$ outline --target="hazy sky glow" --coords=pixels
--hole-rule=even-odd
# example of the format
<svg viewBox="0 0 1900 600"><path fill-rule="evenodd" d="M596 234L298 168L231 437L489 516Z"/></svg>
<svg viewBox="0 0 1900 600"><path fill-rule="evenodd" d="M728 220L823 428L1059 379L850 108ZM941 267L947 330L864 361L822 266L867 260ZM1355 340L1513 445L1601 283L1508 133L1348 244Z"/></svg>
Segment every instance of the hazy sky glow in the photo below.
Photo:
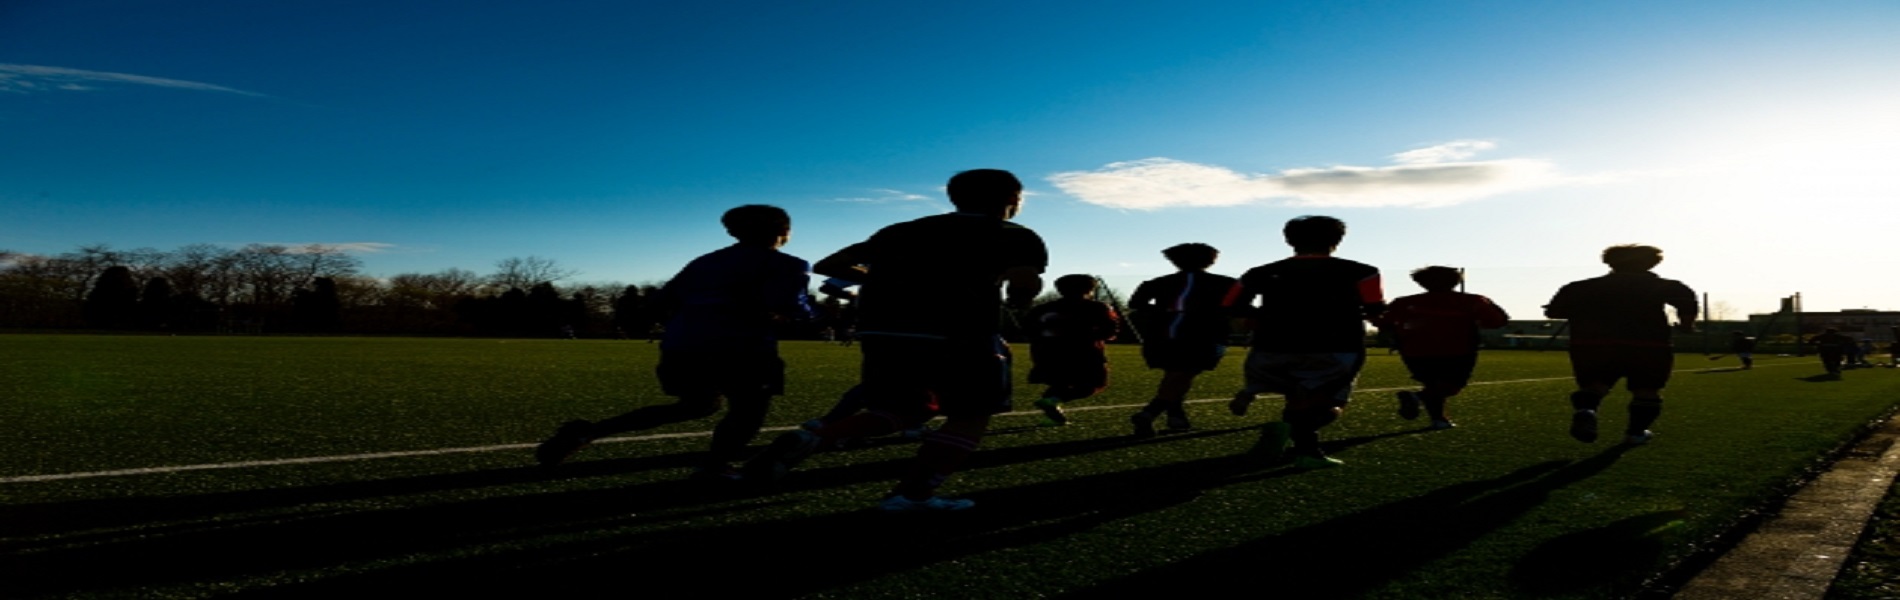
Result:
<svg viewBox="0 0 1900 600"><path fill-rule="evenodd" d="M738 203L775 203L793 212L796 235L786 251L814 260L889 223L948 210L941 185L954 171L987 166L1017 171L1033 192L1019 221L1043 233L1053 252L1052 274L1095 272L1120 288L1169 271L1158 250L1188 240L1219 246L1227 274L1286 255L1278 226L1297 214L1335 214L1352 227L1340 254L1384 268L1392 296L1418 291L1403 275L1428 263L1467 267L1474 290L1528 319L1561 283L1602 272L1595 255L1611 243L1652 243L1668 253L1659 270L1742 310L1769 310L1779 296L1803 291L1811 309L1900 308L1899 260L1888 242L1900 217L1890 166L1900 152L1900 7L1887 1L1526 4L1475 2L958 3L939 6L878 3L528 3L314 2L18 0L0 4L0 249L52 255L92 243L165 249L196 243L338 244L359 255L373 276L461 268L485 273L506 257L552 257L590 282L666 279L688 259L727 243L716 216Z"/></svg>

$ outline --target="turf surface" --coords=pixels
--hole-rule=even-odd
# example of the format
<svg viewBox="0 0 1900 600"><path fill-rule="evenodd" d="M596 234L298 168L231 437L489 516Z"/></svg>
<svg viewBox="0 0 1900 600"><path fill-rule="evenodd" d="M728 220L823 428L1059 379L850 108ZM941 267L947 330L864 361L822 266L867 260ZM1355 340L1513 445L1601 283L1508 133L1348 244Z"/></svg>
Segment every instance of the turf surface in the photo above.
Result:
<svg viewBox="0 0 1900 600"><path fill-rule="evenodd" d="M567 418L601 418L664 399L650 375L657 348L641 342L444 339L132 337L0 336L0 418L10 450L0 458L0 597L276 595L302 597L358 596L395 588L483 596L612 589L635 595L684 593L768 597L1120 597L1143 593L1210 595L1245 591L1305 598L1596 598L1625 596L1780 494L1823 456L1894 405L1900 370L1855 370L1840 381L1817 381L1815 359L1763 357L1752 372L1683 354L1672 382L1657 441L1639 448L1580 444L1567 438L1567 365L1561 352L1489 352L1473 386L1450 405L1458 429L1435 433L1395 416L1390 390L1408 384L1397 358L1374 352L1346 417L1323 433L1345 468L1308 473L1265 462L1249 453L1275 402L1265 398L1246 419L1227 416L1222 399L1240 384L1237 355L1196 383L1193 432L1137 441L1127 437L1126 415L1146 400L1156 381L1130 347L1112 347L1115 374L1109 392L1070 405L1076 426L1038 429L1033 411L999 417L984 449L944 490L979 502L967 514L891 516L870 511L915 447L896 439L814 457L781 487L768 490L711 487L682 480L711 423L684 423L589 447L553 475L532 467L528 448ZM794 341L784 345L791 383L768 426L787 427L821 412L855 379L856 349ZM1622 426L1620 394L1606 404L1605 432ZM445 450L456 452L379 458L358 455ZM1017 406L1027 408L1037 389L1022 385ZM305 464L243 463L333 457ZM88 475L127 469L161 469L141 474Z"/></svg>

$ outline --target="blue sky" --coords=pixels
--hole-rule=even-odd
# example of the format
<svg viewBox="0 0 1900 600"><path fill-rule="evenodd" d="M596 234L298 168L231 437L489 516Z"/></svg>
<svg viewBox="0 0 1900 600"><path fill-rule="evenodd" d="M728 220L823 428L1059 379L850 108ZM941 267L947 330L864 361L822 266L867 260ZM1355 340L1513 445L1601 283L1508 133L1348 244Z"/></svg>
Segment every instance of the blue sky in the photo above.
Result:
<svg viewBox="0 0 1900 600"><path fill-rule="evenodd" d="M1278 225L1297 214L1335 214L1352 226L1339 254L1382 267L1390 296L1417 292L1403 274L1428 263L1467 267L1472 288L1528 319L1561 283L1602 273L1596 254L1611 243L1651 243L1666 249L1662 272L1742 311L1771 310L1777 297L1802 291L1811 310L1900 307L1892 162L1900 148L1900 2L1633 2L1557 3L1422 2L923 3L329 2L12 0L0 5L0 249L52 255L92 243L169 250L189 243L322 243L357 247L369 275L490 268L501 258L540 255L582 272L572 282L664 280L691 257L726 244L716 216L738 203L776 203L794 214L792 253L813 261L890 223L946 210L941 184L954 171L988 166L1018 172L1033 193L1019 222L1041 231L1053 251L1052 273L1093 272L1122 288L1169 271L1159 249L1198 240L1224 251L1216 271L1232 274L1285 255Z"/></svg>

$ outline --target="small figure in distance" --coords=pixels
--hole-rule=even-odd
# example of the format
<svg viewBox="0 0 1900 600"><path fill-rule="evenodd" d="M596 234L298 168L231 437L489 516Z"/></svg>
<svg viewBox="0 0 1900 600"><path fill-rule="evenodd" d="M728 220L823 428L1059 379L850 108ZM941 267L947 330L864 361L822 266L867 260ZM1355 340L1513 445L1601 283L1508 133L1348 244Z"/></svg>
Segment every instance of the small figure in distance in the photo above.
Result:
<svg viewBox="0 0 1900 600"><path fill-rule="evenodd" d="M1824 328L1824 332L1811 338L1806 343L1817 346L1817 352L1828 376L1837 379L1841 377L1847 351L1854 343L1851 338L1838 332L1836 328Z"/></svg>
<svg viewBox="0 0 1900 600"><path fill-rule="evenodd" d="M1485 296L1455 291L1464 278L1459 269L1443 266L1429 266L1413 271L1412 279L1425 289L1426 293L1396 298L1375 322L1396 339L1402 362L1423 389L1397 392L1400 416L1407 420L1417 419L1422 405L1431 420L1430 429L1441 430L1455 427L1446 414L1446 401L1467 386L1477 363L1480 339L1477 330L1502 327L1508 322L1508 314Z"/></svg>
<svg viewBox="0 0 1900 600"><path fill-rule="evenodd" d="M1753 361L1752 356L1757 344L1756 339L1741 331L1734 331L1731 335L1730 351L1741 360L1743 371L1752 369Z"/></svg>
<svg viewBox="0 0 1900 600"><path fill-rule="evenodd" d="M1034 405L1046 415L1045 426L1063 426L1069 421L1061 406L1063 402L1083 399L1100 392L1108 385L1109 369L1104 342L1114 339L1119 326L1119 316L1108 304L1095 300L1098 282L1093 275L1073 274L1057 278L1054 285L1062 298L1036 306L1028 312L1024 321L1029 333L1032 366L1027 376L1028 383L1045 385L1046 389Z"/></svg>
<svg viewBox="0 0 1900 600"><path fill-rule="evenodd" d="M1863 338L1859 344L1857 356L1858 364L1862 367L1867 368L1871 368L1875 366L1870 360L1871 355L1875 354L1875 344L1871 338Z"/></svg>
<svg viewBox="0 0 1900 600"><path fill-rule="evenodd" d="M761 482L776 481L814 451L842 439L874 437L913 427L941 414L947 419L937 430L924 437L915 460L879 507L888 512L966 510L973 501L940 497L935 490L978 448L993 415L1011 410L1011 353L999 334L1003 307L1025 309L1040 292L1048 255L1040 237L1031 229L1008 222L1021 209L1023 185L1011 172L980 168L952 176L946 190L956 211L887 226L864 241L834 252L813 266L817 274L861 282L858 338L863 355L859 392L865 396L865 410L813 430L798 429L783 434L744 467L746 479Z"/></svg>
<svg viewBox="0 0 1900 600"><path fill-rule="evenodd" d="M679 398L675 403L643 407L599 422L576 420L565 423L534 451L538 463L551 468L599 437L711 416L720 410L723 400L730 408L714 428L710 451L693 475L694 479L731 480L737 475L731 466L759 432L768 413L771 396L783 393L785 366L778 353L774 322L787 319L804 320L814 315L806 294L809 268L804 260L778 251L790 238L790 215L774 206L746 205L725 212L722 223L737 243L694 259L654 295L657 308L672 312L663 331L656 373L665 393Z"/></svg>
<svg viewBox="0 0 1900 600"><path fill-rule="evenodd" d="M1231 320L1223 303L1236 282L1234 278L1206 272L1217 260L1220 252L1212 246L1200 243L1184 243L1164 249L1161 253L1178 269L1176 273L1145 281L1136 288L1129 305L1142 345L1142 355L1147 366L1164 372L1153 399L1142 409L1130 417L1135 437L1155 436L1154 421L1164 414L1169 430L1184 431L1193 427L1183 407L1195 377L1217 367L1224 354L1231 329Z"/></svg>
<svg viewBox="0 0 1900 600"><path fill-rule="evenodd" d="M1366 322L1385 312L1380 273L1376 267L1332 256L1347 231L1345 222L1328 216L1303 216L1288 221L1283 229L1285 241L1293 248L1295 256L1251 269L1242 275L1226 303L1237 315L1249 318L1254 340L1245 364L1245 385L1228 405L1232 414L1243 416L1260 392L1278 392L1287 398L1281 419L1263 427L1260 450L1270 459L1277 460L1291 447L1296 469L1334 468L1343 462L1325 455L1319 445L1319 430L1337 420L1348 402L1357 376L1365 361Z"/></svg>
<svg viewBox="0 0 1900 600"><path fill-rule="evenodd" d="M1670 377L1674 362L1671 328L1664 307L1675 307L1678 322L1676 332L1693 333L1698 303L1695 292L1679 281L1662 278L1650 271L1663 260L1662 249L1644 245L1618 245L1603 250L1602 259L1613 271L1600 277L1573 282L1562 287L1545 307L1546 317L1567 320L1571 336L1569 354L1579 390L1570 396L1573 412L1569 434L1580 442L1593 443L1598 437L1598 407L1619 379L1627 379L1627 388L1633 396L1628 408L1625 443L1633 446L1647 443L1655 434L1648 429L1659 417L1662 405L1661 391Z"/></svg>

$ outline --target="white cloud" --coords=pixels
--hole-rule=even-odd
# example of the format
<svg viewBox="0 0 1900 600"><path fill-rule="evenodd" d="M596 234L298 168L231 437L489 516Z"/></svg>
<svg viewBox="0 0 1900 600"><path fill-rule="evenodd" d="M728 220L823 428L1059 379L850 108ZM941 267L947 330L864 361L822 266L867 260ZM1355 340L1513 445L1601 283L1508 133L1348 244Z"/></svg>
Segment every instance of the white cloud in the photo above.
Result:
<svg viewBox="0 0 1900 600"><path fill-rule="evenodd" d="M864 196L833 198L832 201L837 202L872 203L916 202L923 202L931 199L927 196L890 189L872 189L870 195Z"/></svg>
<svg viewBox="0 0 1900 600"><path fill-rule="evenodd" d="M98 89L97 84L131 84L203 91L223 92L256 97L266 97L262 94L206 83L120 73L92 71L59 67L0 63L0 92L29 93L52 91L88 91Z"/></svg>
<svg viewBox="0 0 1900 600"><path fill-rule="evenodd" d="M1142 210L1187 206L1232 206L1268 202L1292 206L1331 207L1444 206L1506 193L1566 184L1585 183L1588 179L1563 176L1552 163L1539 159L1463 160L1496 145L1487 141L1462 140L1392 155L1395 165L1374 167L1358 166L1289 169L1276 174L1247 174L1222 167L1161 158L1111 163L1098 170L1055 173L1047 179L1061 190L1085 202L1114 208Z"/></svg>
<svg viewBox="0 0 1900 600"><path fill-rule="evenodd" d="M1398 153L1391 157L1396 164L1433 164L1466 159L1475 155L1479 152L1495 148L1495 143L1481 140L1461 140Z"/></svg>

